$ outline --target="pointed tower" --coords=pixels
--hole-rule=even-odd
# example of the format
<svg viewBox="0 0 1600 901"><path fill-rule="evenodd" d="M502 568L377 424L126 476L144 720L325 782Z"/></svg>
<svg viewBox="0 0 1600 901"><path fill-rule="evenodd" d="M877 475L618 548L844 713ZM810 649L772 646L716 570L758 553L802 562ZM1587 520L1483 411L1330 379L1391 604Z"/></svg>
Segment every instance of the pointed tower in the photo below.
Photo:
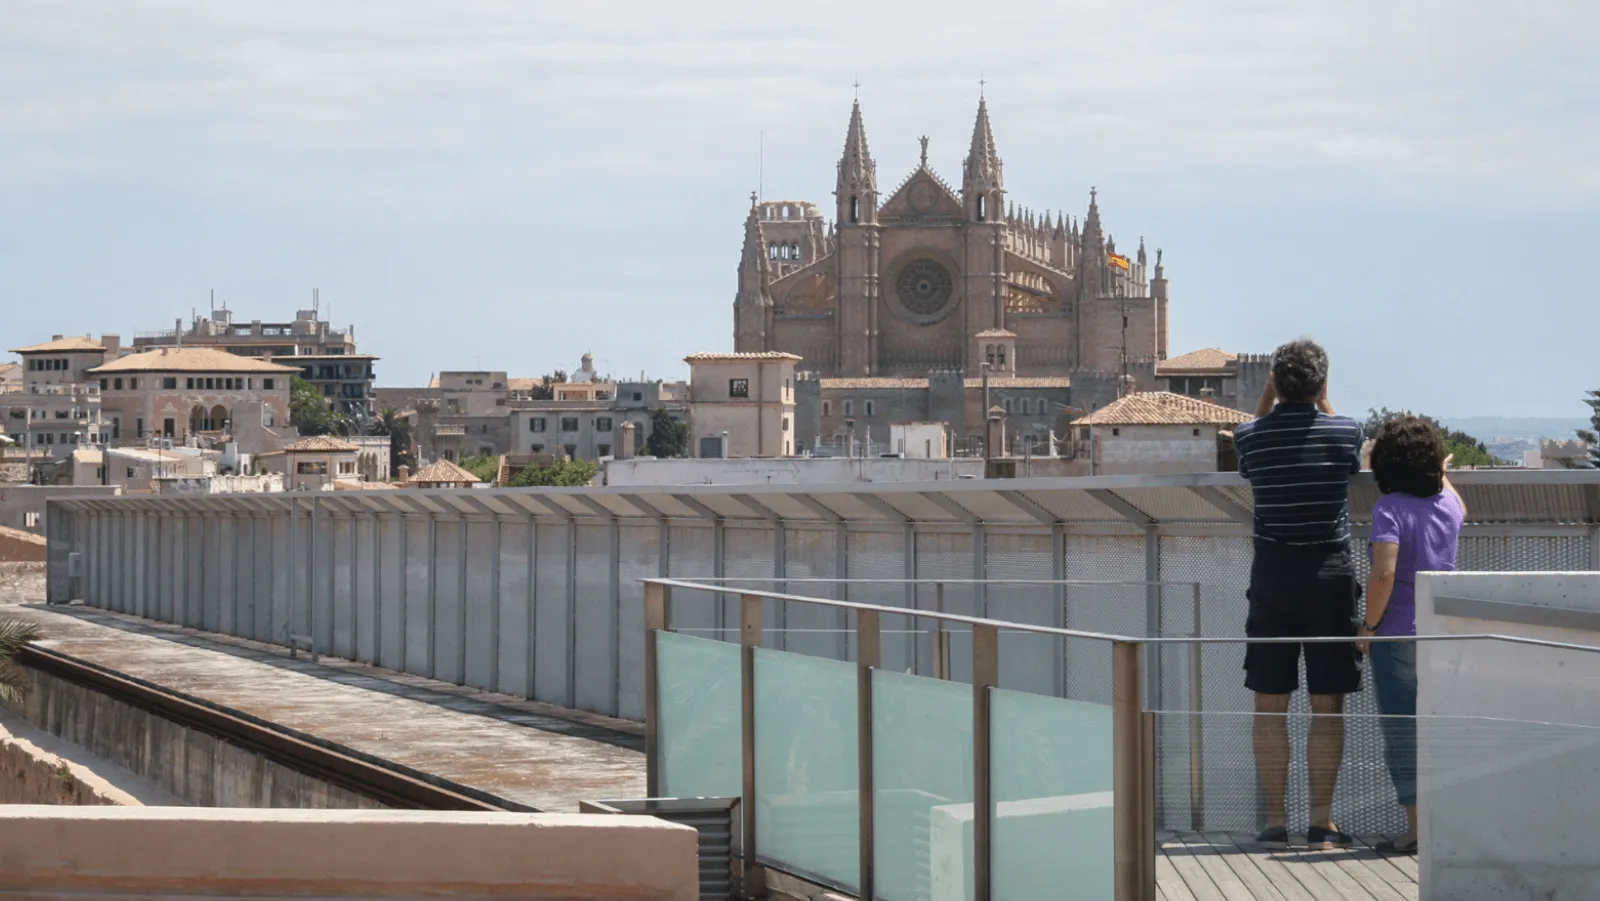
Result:
<svg viewBox="0 0 1600 901"><path fill-rule="evenodd" d="M980 100L968 155L964 163L962 194L968 220L972 222L986 222L1000 218L1005 208L1001 160L997 152L985 100Z"/></svg>
<svg viewBox="0 0 1600 901"><path fill-rule="evenodd" d="M966 216L963 232L962 280L964 291L964 320L968 337L990 330L1006 328L1004 303L1005 241L1007 213L1001 162L992 131L985 99L980 96L969 152L963 166L962 200ZM983 361L975 356L978 343L969 339L965 369L972 374L977 374Z"/></svg>
<svg viewBox="0 0 1600 901"><path fill-rule="evenodd" d="M1080 234L1077 272L1080 289L1080 300L1089 300L1106 295L1108 285L1106 277L1107 253L1106 239L1103 233L1098 206L1096 189L1091 188L1091 200Z"/></svg>
<svg viewBox="0 0 1600 901"><path fill-rule="evenodd" d="M745 235L738 272L738 287L734 303L735 333L735 352L759 352L769 350L770 323L773 304L768 288L771 280L770 258L761 223L761 213L756 194L752 192L750 209L745 225Z"/></svg>
<svg viewBox="0 0 1600 901"><path fill-rule="evenodd" d="M838 166L836 195L837 236L835 242L835 259L837 267L838 307L835 357L838 375L867 376L875 373L878 341L879 264L878 193L876 183L876 168L868 147L860 104L858 98L853 105L842 156Z"/></svg>

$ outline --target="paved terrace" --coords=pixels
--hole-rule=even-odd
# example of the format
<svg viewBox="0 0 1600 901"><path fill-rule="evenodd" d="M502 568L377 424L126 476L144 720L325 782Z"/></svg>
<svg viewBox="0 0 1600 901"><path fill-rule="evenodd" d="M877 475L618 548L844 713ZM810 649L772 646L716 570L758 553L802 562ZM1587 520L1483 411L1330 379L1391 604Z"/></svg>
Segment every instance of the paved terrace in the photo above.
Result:
<svg viewBox="0 0 1600 901"><path fill-rule="evenodd" d="M229 710L272 723L296 736L442 779L487 795L511 809L575 813L579 800L642 797L645 792L642 725L329 658L290 659L284 649L76 606L9 607L6 614L35 620L47 632L43 645L76 658Z"/></svg>

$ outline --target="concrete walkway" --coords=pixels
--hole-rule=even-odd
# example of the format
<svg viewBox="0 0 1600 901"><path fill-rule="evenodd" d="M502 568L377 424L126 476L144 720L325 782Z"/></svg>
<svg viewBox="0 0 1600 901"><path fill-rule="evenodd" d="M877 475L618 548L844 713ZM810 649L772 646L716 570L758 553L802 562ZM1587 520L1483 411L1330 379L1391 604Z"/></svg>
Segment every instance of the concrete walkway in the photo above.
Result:
<svg viewBox="0 0 1600 901"><path fill-rule="evenodd" d="M296 736L488 793L516 808L543 811L575 811L581 800L645 797L643 725L325 657L315 664L304 658L290 659L284 649L78 606L7 606L5 614L34 620L46 631L42 646L245 716L268 722Z"/></svg>

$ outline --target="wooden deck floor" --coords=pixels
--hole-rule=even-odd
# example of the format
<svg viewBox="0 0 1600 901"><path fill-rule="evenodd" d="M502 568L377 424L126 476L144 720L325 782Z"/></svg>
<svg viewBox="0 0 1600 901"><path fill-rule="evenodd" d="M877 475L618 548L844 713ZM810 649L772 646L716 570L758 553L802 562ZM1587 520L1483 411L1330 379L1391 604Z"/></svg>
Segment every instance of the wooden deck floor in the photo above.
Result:
<svg viewBox="0 0 1600 901"><path fill-rule="evenodd" d="M1159 901L1416 901L1419 896L1417 862L1413 856L1378 854L1369 843L1334 851L1316 851L1291 846L1288 850L1268 850L1255 843L1253 836L1227 833L1179 833L1160 836L1157 860L1157 893Z"/></svg>

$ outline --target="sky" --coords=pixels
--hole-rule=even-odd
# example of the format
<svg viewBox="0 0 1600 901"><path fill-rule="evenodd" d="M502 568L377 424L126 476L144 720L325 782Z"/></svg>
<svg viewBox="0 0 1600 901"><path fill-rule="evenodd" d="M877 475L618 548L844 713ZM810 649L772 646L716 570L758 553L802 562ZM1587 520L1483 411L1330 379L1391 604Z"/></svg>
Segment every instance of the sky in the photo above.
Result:
<svg viewBox="0 0 1600 901"><path fill-rule="evenodd" d="M1172 287L1171 352L1210 346L1258 353L1305 334L1329 346L1335 406L1408 408L1437 415L1587 416L1582 392L1600 387L1600 306L1591 272L1600 249L1600 4L1584 2L1174 0L958 3L813 0L805 4L508 0L222 3L199 0L0 0L0 336L11 348L65 334L165 329L217 298L243 319L285 319L317 290L335 324L354 324L361 351L380 355L379 385L419 385L438 369L503 369L520 376L574 368L585 350L615 376L683 377L688 352L731 349L735 272L750 191L832 207L831 193L856 81L884 196L915 166L923 133L934 169L958 184L982 79L1012 201L1082 216L1092 184L1118 248L1163 247Z"/></svg>

